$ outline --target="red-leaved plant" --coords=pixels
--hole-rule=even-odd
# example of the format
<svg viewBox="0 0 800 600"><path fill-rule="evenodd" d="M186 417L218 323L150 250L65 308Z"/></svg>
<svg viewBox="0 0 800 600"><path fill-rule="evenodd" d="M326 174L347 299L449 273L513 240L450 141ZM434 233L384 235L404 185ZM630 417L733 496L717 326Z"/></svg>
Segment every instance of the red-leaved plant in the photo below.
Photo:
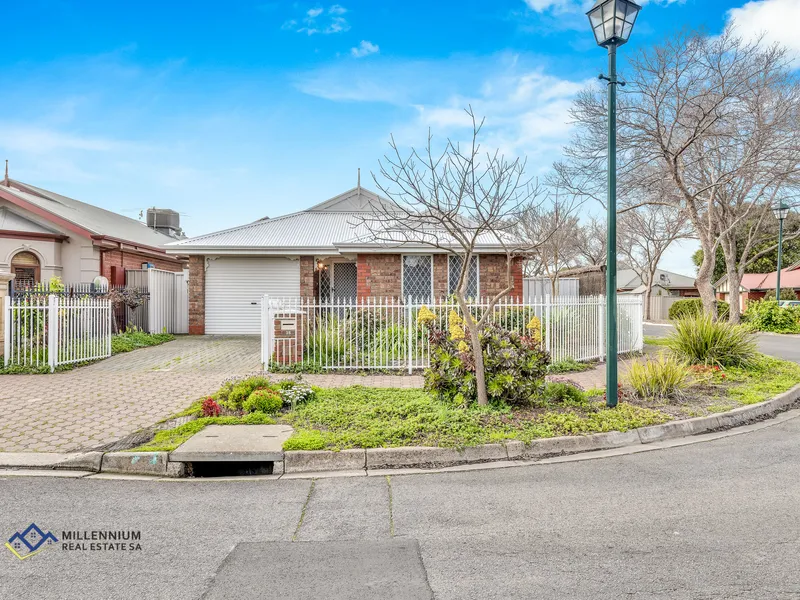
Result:
<svg viewBox="0 0 800 600"><path fill-rule="evenodd" d="M201 407L204 418L205 417L219 416L221 412L221 408L217 402L213 398L209 397L203 402Z"/></svg>

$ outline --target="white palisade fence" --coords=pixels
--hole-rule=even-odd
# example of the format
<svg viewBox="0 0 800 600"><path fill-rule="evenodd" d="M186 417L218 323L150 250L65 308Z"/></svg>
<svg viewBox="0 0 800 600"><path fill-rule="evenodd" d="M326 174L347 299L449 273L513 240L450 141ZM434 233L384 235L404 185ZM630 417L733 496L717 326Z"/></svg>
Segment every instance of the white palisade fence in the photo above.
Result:
<svg viewBox="0 0 800 600"><path fill-rule="evenodd" d="M461 312L458 306L447 299L424 301L419 299L369 298L323 302L313 299L264 297L261 305L262 361L268 370L271 362L283 365L302 363L310 368L337 369L412 370L429 366L430 351L427 328L416 321L419 311L424 305L436 315L435 326L447 330L450 311ZM542 302L533 302L504 298L492 308L489 320L504 328L525 335L532 318L536 316L541 324L541 340L555 362L569 358L581 361L605 359L605 297L547 298ZM643 347L643 309L641 296L619 295L618 300L618 350L620 354L641 351ZM490 308L488 298L469 304L472 315L480 315Z"/></svg>
<svg viewBox="0 0 800 600"><path fill-rule="evenodd" d="M42 296L28 296L4 297L4 363L6 367L10 365L38 367L47 366L53 371L57 366L105 358L111 355L112 315L111 302L107 299L92 297L64 297L56 295Z"/></svg>

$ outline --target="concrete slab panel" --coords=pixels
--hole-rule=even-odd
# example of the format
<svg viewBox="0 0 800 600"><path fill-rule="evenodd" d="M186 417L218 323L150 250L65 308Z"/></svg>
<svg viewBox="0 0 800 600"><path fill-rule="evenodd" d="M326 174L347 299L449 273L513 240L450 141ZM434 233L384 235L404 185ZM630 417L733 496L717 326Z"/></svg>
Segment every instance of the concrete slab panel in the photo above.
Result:
<svg viewBox="0 0 800 600"><path fill-rule="evenodd" d="M428 600L433 598L417 542L409 539L378 541L284 542L239 543L225 560L204 596L206 600L257 598L261 599L306 600L310 598L324 598L328 600L375 600Z"/></svg>
<svg viewBox="0 0 800 600"><path fill-rule="evenodd" d="M293 434L293 429L285 425L211 425L192 437L170 454L169 460L175 462L261 461L266 462L275 461L283 461L283 443Z"/></svg>

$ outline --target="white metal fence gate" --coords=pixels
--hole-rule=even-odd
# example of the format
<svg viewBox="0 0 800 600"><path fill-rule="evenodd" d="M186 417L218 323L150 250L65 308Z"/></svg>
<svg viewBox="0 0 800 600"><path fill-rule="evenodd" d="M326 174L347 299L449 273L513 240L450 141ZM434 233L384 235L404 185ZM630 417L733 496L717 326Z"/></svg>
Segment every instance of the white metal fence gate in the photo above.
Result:
<svg viewBox="0 0 800 600"><path fill-rule="evenodd" d="M145 329L150 333L173 333L177 334L188 333L188 276L186 272L174 272L151 268L146 270L126 270L126 282L148 290L147 322Z"/></svg>
<svg viewBox="0 0 800 600"><path fill-rule="evenodd" d="M105 358L111 355L112 309L110 300L92 297L63 297L52 295L4 297L4 364L34 367L48 366L52 372L56 366Z"/></svg>
<svg viewBox="0 0 800 600"><path fill-rule="evenodd" d="M382 370L423 368L429 365L429 345L426 327L416 321L419 311L424 305L435 314L437 327L447 330L450 311L460 312L459 307L446 299L428 302L390 298L371 298L343 301L320 302L315 299L264 297L262 301L262 362L268 370L271 363L286 364L305 363L305 367L328 369L377 369ZM543 303L505 299L493 307L489 319L503 328L525 334L532 317L539 318L543 343L555 362L569 358L582 361L605 358L605 298L601 297L547 298ZM618 296L618 350L620 354L643 350L643 309L641 296ZM488 299L470 304L472 314L478 316L488 309Z"/></svg>

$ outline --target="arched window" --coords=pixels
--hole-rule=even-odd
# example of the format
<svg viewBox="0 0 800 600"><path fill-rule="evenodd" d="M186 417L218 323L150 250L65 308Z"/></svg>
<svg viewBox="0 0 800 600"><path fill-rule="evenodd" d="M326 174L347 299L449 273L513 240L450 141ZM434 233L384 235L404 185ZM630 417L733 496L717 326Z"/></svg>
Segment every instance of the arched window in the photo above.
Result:
<svg viewBox="0 0 800 600"><path fill-rule="evenodd" d="M40 262L36 255L31 252L23 251L13 256L11 263L11 272L16 275L14 282L15 287L20 288L30 287L40 282Z"/></svg>

